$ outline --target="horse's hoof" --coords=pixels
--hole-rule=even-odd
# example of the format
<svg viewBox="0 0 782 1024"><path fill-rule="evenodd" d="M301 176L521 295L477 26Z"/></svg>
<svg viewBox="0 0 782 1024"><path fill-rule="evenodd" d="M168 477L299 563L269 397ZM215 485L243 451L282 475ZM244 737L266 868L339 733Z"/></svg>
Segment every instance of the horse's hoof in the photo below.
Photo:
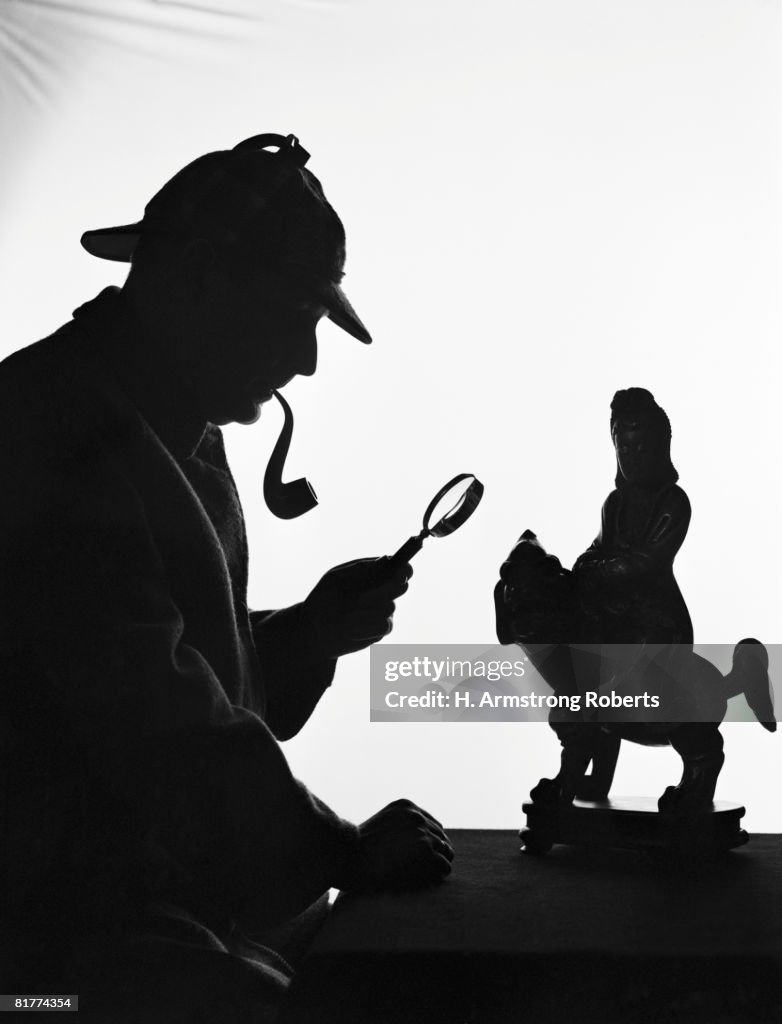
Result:
<svg viewBox="0 0 782 1024"><path fill-rule="evenodd" d="M555 780L544 778L531 790L530 795L531 801L538 807L543 809L555 811L564 804L571 803L565 797L561 787Z"/></svg>
<svg viewBox="0 0 782 1024"><path fill-rule="evenodd" d="M658 810L662 814L679 818L694 818L700 815L708 813L714 809L712 800L693 793L679 786L668 786L658 801Z"/></svg>
<svg viewBox="0 0 782 1024"><path fill-rule="evenodd" d="M658 811L662 814L671 814L675 813L679 801L680 791L676 786L668 786L658 800Z"/></svg>

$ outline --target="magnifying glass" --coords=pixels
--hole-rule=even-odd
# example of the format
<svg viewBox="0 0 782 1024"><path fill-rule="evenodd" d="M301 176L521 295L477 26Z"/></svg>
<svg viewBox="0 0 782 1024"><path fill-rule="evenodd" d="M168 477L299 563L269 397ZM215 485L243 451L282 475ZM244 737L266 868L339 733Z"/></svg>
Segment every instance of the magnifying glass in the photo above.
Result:
<svg viewBox="0 0 782 1024"><path fill-rule="evenodd" d="M442 487L436 494L428 506L423 517L423 528L417 535L410 537L390 559L393 566L405 564L419 551L427 537L442 537L451 534L465 523L473 513L482 499L484 488L482 483L472 474L463 473L456 476Z"/></svg>

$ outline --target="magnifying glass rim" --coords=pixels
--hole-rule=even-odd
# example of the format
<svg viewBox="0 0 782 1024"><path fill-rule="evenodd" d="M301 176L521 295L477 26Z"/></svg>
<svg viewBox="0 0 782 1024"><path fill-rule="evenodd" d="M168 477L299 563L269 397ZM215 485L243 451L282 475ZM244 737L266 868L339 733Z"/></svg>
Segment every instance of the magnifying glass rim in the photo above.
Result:
<svg viewBox="0 0 782 1024"><path fill-rule="evenodd" d="M467 488L461 500L431 528L431 535L437 537L447 536L459 529L471 516L481 501L484 490L483 485L476 477Z"/></svg>
<svg viewBox="0 0 782 1024"><path fill-rule="evenodd" d="M438 491L428 506L423 517L423 526L428 535L437 536L444 536L458 529L472 514L482 498L483 492L483 486L475 475L470 473L461 473L450 480ZM464 480L470 480L461 496L448 512L443 514L433 527L429 525L429 521L436 506L448 491ZM440 534L434 532L441 523L459 511L470 496L474 499L465 516Z"/></svg>

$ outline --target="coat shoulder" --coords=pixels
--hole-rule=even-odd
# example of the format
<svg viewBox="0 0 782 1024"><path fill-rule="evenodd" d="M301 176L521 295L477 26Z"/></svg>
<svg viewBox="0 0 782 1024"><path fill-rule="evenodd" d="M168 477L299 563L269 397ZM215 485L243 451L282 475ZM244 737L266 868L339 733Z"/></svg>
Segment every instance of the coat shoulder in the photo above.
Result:
<svg viewBox="0 0 782 1024"><path fill-rule="evenodd" d="M90 355L84 335L70 323L54 334L17 351L0 362L0 456L5 464L25 462L51 465L74 454L82 456L109 438L123 420L123 415L113 394L110 380Z"/></svg>

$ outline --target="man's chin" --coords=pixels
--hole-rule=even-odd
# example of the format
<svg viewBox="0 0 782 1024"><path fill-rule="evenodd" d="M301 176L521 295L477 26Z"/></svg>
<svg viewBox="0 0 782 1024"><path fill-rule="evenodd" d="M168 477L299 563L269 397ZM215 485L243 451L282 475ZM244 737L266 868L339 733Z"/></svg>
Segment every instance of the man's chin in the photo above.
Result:
<svg viewBox="0 0 782 1024"><path fill-rule="evenodd" d="M258 402L251 413L244 414L244 413L236 415L233 421L234 422L241 425L251 425L255 423L260 419L262 412L262 405Z"/></svg>

